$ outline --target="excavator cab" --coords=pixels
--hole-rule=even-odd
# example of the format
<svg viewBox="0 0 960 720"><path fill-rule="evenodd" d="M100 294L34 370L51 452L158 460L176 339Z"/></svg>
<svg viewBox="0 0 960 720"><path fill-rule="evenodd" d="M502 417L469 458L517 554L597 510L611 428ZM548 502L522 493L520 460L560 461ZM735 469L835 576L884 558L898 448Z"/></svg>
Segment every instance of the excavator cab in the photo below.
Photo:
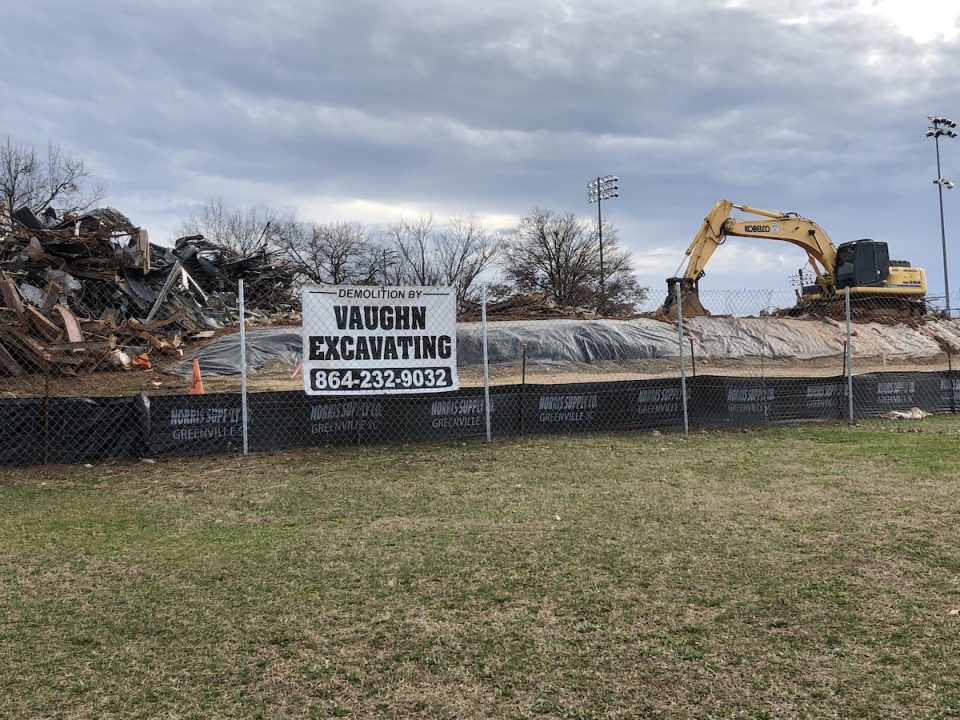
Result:
<svg viewBox="0 0 960 720"><path fill-rule="evenodd" d="M841 289L848 287L880 287L888 280L890 269L890 261L887 243L870 239L862 239L844 243L838 246L836 258L836 288Z"/></svg>

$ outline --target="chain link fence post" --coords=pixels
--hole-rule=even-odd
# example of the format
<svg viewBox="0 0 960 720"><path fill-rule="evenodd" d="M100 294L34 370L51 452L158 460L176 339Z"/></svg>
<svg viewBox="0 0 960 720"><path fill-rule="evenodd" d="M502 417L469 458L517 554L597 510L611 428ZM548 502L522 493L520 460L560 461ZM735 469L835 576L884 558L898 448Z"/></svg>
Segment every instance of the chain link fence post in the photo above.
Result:
<svg viewBox="0 0 960 720"><path fill-rule="evenodd" d="M769 331L770 319L772 311L772 299L773 295L772 291L767 291L766 303L760 313L762 320L759 352L760 374L761 388L763 400L764 425L770 425L770 400L767 394L767 371L765 363L770 346L769 337ZM773 354L771 350L771 361Z"/></svg>
<svg viewBox="0 0 960 720"><path fill-rule="evenodd" d="M240 385L241 399L242 449L243 454L247 455L249 450L248 439L248 413L246 344L244 280L240 279L238 283L239 340L240 350L240 363L241 381Z"/></svg>
<svg viewBox="0 0 960 720"><path fill-rule="evenodd" d="M949 341L945 343L946 347L947 371L947 382L950 388L949 395L950 412L956 414L956 393L954 375L952 361L952 350L953 344ZM946 321L951 322L952 318L947 313ZM947 296L947 305L950 306L950 298Z"/></svg>
<svg viewBox="0 0 960 720"><path fill-rule="evenodd" d="M492 438L491 425L490 386L488 341L487 326L487 284L483 283L481 291L481 312L482 344L484 399L486 441L490 443Z"/></svg>
<svg viewBox="0 0 960 720"><path fill-rule="evenodd" d="M677 311L677 321L681 391L683 414L683 418L684 434L689 434L689 423L686 384L685 361L681 296L680 283L676 283L674 287L676 295L675 304Z"/></svg>
<svg viewBox="0 0 960 720"><path fill-rule="evenodd" d="M847 378L848 410L848 424L854 425L854 405L853 382L853 369L852 360L853 356L852 347L851 312L850 287L845 288L845 315L846 325L845 348L845 363Z"/></svg>
<svg viewBox="0 0 960 720"><path fill-rule="evenodd" d="M43 418L43 465L49 464L49 453L50 449L49 445L50 425L50 365L51 359L49 353L43 353L44 367L44 395Z"/></svg>

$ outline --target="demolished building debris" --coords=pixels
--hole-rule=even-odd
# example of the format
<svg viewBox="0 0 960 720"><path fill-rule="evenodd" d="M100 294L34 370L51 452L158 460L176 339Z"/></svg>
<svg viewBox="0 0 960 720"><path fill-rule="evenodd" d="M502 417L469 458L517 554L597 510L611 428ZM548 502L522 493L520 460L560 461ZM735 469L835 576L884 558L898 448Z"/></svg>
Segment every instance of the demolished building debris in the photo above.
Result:
<svg viewBox="0 0 960 720"><path fill-rule="evenodd" d="M601 317L591 308L563 306L550 300L543 294L525 294L521 293L512 295L504 299L486 303L486 317L491 320L527 320L550 319L596 319ZM481 319L481 303L468 299L464 299L459 302L458 321L476 321Z"/></svg>
<svg viewBox="0 0 960 720"><path fill-rule="evenodd" d="M294 275L265 248L253 255L243 256L198 235L179 238L172 248L151 243L146 230L138 227L116 209L107 207L60 219L51 210L39 216L24 207L4 217L9 227L0 231L0 374L19 375L46 372L71 374L131 366L130 358L144 353L177 354L185 336L203 334L237 323L238 282L244 280L246 317L270 320L296 313L299 300L294 284Z"/></svg>

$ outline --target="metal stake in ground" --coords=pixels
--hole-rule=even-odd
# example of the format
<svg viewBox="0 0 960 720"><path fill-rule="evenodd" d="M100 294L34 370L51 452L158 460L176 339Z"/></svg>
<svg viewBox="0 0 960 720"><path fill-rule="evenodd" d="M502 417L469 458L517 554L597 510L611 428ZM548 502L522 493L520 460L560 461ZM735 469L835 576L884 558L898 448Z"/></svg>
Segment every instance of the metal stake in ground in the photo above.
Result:
<svg viewBox="0 0 960 720"><path fill-rule="evenodd" d="M481 319L482 335L483 357L483 378L484 382L486 441L491 443L491 424L490 391L487 326L487 284L481 286L482 291L481 300Z"/></svg>

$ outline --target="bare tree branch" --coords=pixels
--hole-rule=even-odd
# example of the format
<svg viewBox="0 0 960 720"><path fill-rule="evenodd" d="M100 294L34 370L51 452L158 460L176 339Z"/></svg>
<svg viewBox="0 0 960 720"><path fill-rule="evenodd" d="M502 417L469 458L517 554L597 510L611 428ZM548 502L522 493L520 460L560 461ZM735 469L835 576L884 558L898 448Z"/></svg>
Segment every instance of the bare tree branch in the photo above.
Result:
<svg viewBox="0 0 960 720"><path fill-rule="evenodd" d="M433 217L429 216L421 216L413 220L403 218L387 226L386 235L388 242L396 253L399 273L403 283L415 285L437 285L441 277L431 252L431 235L433 231Z"/></svg>
<svg viewBox="0 0 960 720"><path fill-rule="evenodd" d="M402 284L451 286L455 289L458 301L473 295L477 278L493 265L499 253L499 238L488 231L476 217L453 216L442 229L435 229L432 216L422 216L414 220L401 219L389 225L386 230L386 244L395 256L395 266L391 268L394 278Z"/></svg>
<svg viewBox="0 0 960 720"><path fill-rule="evenodd" d="M339 222L325 224L296 222L277 241L277 249L292 262L298 272L309 282L335 284L370 284L374 282L378 250L367 232L358 224Z"/></svg>
<svg viewBox="0 0 960 720"><path fill-rule="evenodd" d="M61 215L86 211L101 201L106 193L102 184L89 184L90 174L83 160L66 152L58 144L48 143L46 156L42 157L33 146L15 141L8 134L0 146L0 201L11 213L22 207L27 207L39 216L48 208L56 209Z"/></svg>
<svg viewBox="0 0 960 720"><path fill-rule="evenodd" d="M489 232L475 216L454 216L448 222L445 228L436 236L435 249L436 263L440 271L441 283L455 288L458 300L465 300L473 294L473 288L478 277L493 265L499 255L502 238Z"/></svg>
<svg viewBox="0 0 960 720"><path fill-rule="evenodd" d="M253 255L279 246L283 241L284 234L293 230L295 221L293 217L271 208L254 206L244 208L232 209L226 207L221 198L215 198L208 201L198 212L181 223L178 231L181 236L196 235L203 235L205 239L229 248L241 255Z"/></svg>
<svg viewBox="0 0 960 720"><path fill-rule="evenodd" d="M599 238L596 226L577 220L572 213L558 214L548 209L536 208L522 219L515 236L508 245L503 267L507 280L518 292L541 293L559 305L577 307L591 307L604 314L621 315L633 312L636 305L645 298L647 290L640 287L633 275L628 252L620 248L617 230L605 223L603 227L604 261L602 285L599 258Z"/></svg>

